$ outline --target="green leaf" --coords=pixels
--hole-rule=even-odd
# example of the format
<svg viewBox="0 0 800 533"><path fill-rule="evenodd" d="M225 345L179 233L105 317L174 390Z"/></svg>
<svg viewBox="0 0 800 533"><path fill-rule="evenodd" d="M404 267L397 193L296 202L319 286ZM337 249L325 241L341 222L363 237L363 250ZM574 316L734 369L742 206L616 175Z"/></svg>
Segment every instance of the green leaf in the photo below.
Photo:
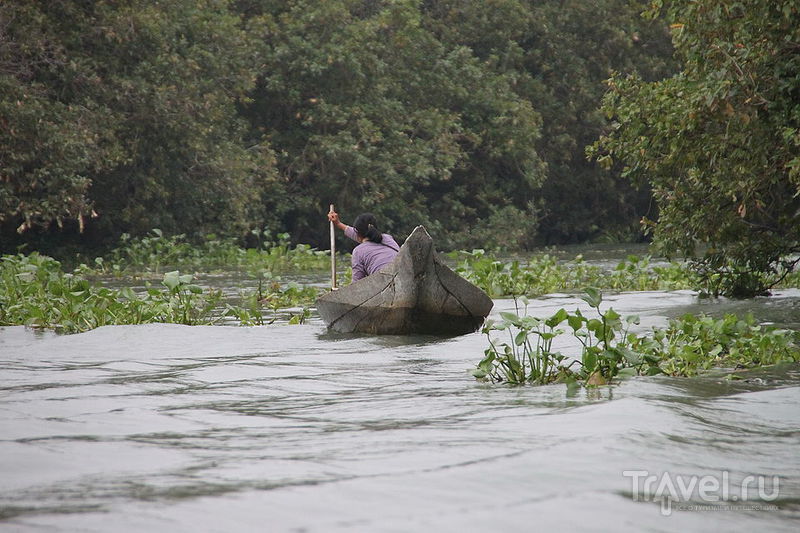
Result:
<svg viewBox="0 0 800 533"><path fill-rule="evenodd" d="M618 347L619 352L621 352L628 364L637 365L641 364L642 360L641 356L637 353L630 349L626 347Z"/></svg>
<svg viewBox="0 0 800 533"><path fill-rule="evenodd" d="M593 350L588 350L584 352L582 359L582 364L584 369L587 373L591 373L595 370L597 363L597 353Z"/></svg>
<svg viewBox="0 0 800 533"><path fill-rule="evenodd" d="M500 315L503 319L513 325L517 326L521 325L521 318L516 314L509 312L501 312Z"/></svg>
<svg viewBox="0 0 800 533"><path fill-rule="evenodd" d="M591 307L595 308L599 308L602 301L602 293L596 288L590 287L585 289L585 294L581 295L581 299L587 302Z"/></svg>
<svg viewBox="0 0 800 533"><path fill-rule="evenodd" d="M565 309L561 308L556 313L546 320L546 325L552 328L558 325L569 318L569 315Z"/></svg>
<svg viewBox="0 0 800 533"><path fill-rule="evenodd" d="M633 377L637 375L637 373L635 369L631 367L621 368L617 373L617 377L621 379Z"/></svg>
<svg viewBox="0 0 800 533"><path fill-rule="evenodd" d="M603 324L599 319L589 319L586 325L588 330L594 333L599 336L602 334Z"/></svg>
<svg viewBox="0 0 800 533"><path fill-rule="evenodd" d="M165 273L162 282L168 289L173 290L180 284L179 273L178 271L173 271Z"/></svg>
<svg viewBox="0 0 800 533"><path fill-rule="evenodd" d="M567 320L570 327L575 331L579 330L582 326L585 320L585 318L581 316L575 315L570 315Z"/></svg>
<svg viewBox="0 0 800 533"><path fill-rule="evenodd" d="M629 315L625 317L625 322L629 324L633 324L637 325L640 324L640 317L637 315Z"/></svg>

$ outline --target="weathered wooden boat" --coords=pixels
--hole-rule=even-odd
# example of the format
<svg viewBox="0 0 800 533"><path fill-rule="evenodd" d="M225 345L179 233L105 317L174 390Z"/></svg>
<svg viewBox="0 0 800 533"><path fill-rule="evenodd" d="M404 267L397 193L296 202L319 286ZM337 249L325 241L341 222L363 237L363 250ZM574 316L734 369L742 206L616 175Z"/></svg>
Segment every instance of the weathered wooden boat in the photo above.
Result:
<svg viewBox="0 0 800 533"><path fill-rule="evenodd" d="M459 335L473 332L479 328L493 307L493 302L485 292L456 274L441 261L434 248L432 239L423 226L418 226L407 239L393 261L382 270L344 287L326 294L317 300L318 311L329 328L342 333L356 332L376 334L418 334Z"/></svg>

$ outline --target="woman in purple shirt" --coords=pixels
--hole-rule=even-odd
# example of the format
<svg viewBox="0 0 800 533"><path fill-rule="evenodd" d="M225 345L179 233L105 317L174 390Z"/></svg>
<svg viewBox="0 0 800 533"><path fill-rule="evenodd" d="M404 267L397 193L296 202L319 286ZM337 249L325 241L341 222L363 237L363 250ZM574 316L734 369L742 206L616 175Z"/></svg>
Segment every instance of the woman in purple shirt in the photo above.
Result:
<svg viewBox="0 0 800 533"><path fill-rule="evenodd" d="M339 229L343 230L346 236L360 243L355 248L352 254L352 282L357 281L382 269L392 261L399 251L399 246L390 234L381 233L377 228L377 222L375 216L370 213L363 213L357 217L352 227L344 224L340 221L337 212L329 212L328 217Z"/></svg>

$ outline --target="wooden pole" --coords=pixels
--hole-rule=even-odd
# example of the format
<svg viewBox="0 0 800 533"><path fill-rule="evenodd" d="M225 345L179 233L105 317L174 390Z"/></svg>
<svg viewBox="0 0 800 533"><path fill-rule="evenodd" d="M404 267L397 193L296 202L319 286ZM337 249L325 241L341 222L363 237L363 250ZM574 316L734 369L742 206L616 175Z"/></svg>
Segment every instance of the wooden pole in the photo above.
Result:
<svg viewBox="0 0 800 533"><path fill-rule="evenodd" d="M331 260L331 290L337 290L336 267L335 240L335 229L334 222L330 220L330 238ZM330 212L334 212L334 205L330 204Z"/></svg>

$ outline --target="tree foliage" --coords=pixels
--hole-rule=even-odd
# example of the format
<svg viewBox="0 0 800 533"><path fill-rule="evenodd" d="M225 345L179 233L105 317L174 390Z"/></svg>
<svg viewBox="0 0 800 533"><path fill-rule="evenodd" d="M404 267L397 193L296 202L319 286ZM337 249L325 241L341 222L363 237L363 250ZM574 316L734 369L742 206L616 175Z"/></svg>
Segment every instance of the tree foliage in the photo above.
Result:
<svg viewBox="0 0 800 533"><path fill-rule="evenodd" d="M312 239L320 224L308 214L319 216L333 200L343 213L373 210L387 226L405 233L422 223L452 243L467 236L501 210L511 208L516 217L532 216L527 207L545 172L535 148L541 122L531 103L513 92L513 77L488 70L469 48L441 42L425 27L416 1L374 2L367 8L362 1L336 0L322 3L309 0L286 2L272 11L267 62L270 66L254 94L250 117L254 125L266 131L278 155L279 170L287 182L294 218L288 222L301 238Z"/></svg>
<svg viewBox="0 0 800 533"><path fill-rule="evenodd" d="M603 108L613 120L612 132L600 139L591 152L602 163L622 162L629 178L650 182L660 207L660 217L655 225L655 237L667 253L684 253L695 258L710 291L744 297L762 292L797 264L792 255L800 251L800 81L800 7L792 1L679 1L668 2L664 8L671 23L674 43L683 67L680 73L663 81L647 82L634 75L614 75Z"/></svg>
<svg viewBox="0 0 800 533"><path fill-rule="evenodd" d="M649 208L648 190L640 191L585 159L584 148L603 132L606 123L598 106L605 91L604 81L615 71L636 72L646 80L659 79L671 74L674 68L667 25L660 19L646 20L639 15L640 7L629 0L599 0L589 3L576 0L531 2L516 0L493 0L489 2L465 2L458 0L428 0L429 23L443 40L466 45L492 69L514 77L514 90L542 115L542 133L534 148L547 165L546 178L535 200L540 219L534 228L537 242L551 243L580 241L599 238L604 234L635 238L638 232L629 230Z"/></svg>
<svg viewBox="0 0 800 533"><path fill-rule="evenodd" d="M324 244L324 213L332 201L346 219L367 210L377 213L384 227L401 237L419 223L428 226L442 246L519 248L536 243L588 239L630 225L646 207L648 197L584 160L583 146L598 135L603 124L598 109L605 79L612 68L654 80L670 70L669 46L661 20L644 21L630 0L567 1L359 0L298 0L50 1L7 0L0 7L0 238L23 232L18 242L56 225L66 227L55 239L87 229L84 241L111 240L123 232L141 236L155 226L170 234L216 234L241 237L256 229L290 233L295 241Z"/></svg>
<svg viewBox="0 0 800 533"><path fill-rule="evenodd" d="M0 5L0 120L3 124L0 145L3 173L0 183L0 219L22 218L21 230L69 218L81 221L94 210L100 224L108 230L141 232L157 226L173 232L185 227L208 231L222 224L230 231L246 228L259 201L258 191L274 177L270 151L256 139L249 139L236 109L254 85L259 44L239 16L228 9L228 2L217 0L180 0L158 3L135 0L123 2L32 2L13 0Z"/></svg>

